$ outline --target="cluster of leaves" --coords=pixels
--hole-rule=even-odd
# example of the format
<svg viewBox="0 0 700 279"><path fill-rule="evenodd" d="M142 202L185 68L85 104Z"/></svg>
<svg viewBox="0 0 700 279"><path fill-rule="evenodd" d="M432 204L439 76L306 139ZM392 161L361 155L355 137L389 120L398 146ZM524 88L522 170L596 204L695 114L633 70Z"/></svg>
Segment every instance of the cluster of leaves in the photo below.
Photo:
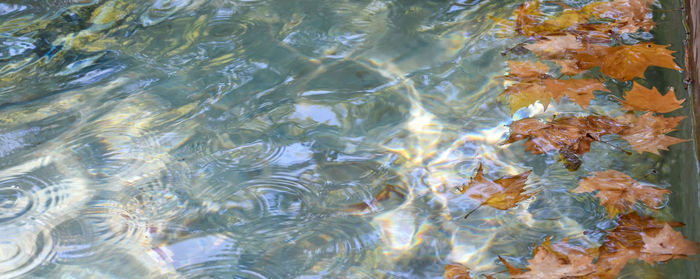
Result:
<svg viewBox="0 0 700 279"><path fill-rule="evenodd" d="M514 121L510 127L510 134L506 144L525 140L526 151L536 154L558 152L567 169L576 170L581 165L582 155L589 151L593 142L602 141L605 135L616 135L628 142L631 148L640 154L647 152L659 155L671 145L687 141L666 135L675 130L685 117L666 117L661 114L681 109L684 99L678 100L672 88L664 95L655 88L646 88L633 79L643 79L647 67L654 66L682 70L673 60L672 51L663 46L647 42L630 45L621 44L620 33L652 30L655 24L652 19L651 8L654 0L614 0L610 2L597 2L578 8L563 6L564 10L554 16L546 16L539 1L526 1L513 13L514 20L495 19L509 35L527 36L529 40L509 50L514 52L518 49L528 51L543 60L535 61L508 61L509 74L503 77L512 84L501 95L508 99L511 113L538 102L542 103L546 109L553 100L559 102L565 97L586 109L595 97L594 91L607 91L601 78L580 78L591 74L590 69L597 68L606 77L622 81L632 81L632 87L619 101L623 115L615 118L597 115L556 117L547 121L531 118ZM587 249L573 245L566 240L553 243L549 237L535 249L526 269L518 268L499 256L500 260L513 278L615 278L630 260L637 259L653 264L679 258L685 258L698 252L698 244L684 238L682 234L673 229L681 224L638 215L633 208L638 205L654 211L663 206L670 191L640 182L620 171L608 170L594 173L581 179L572 193L594 193L611 218L617 222L617 227L608 232L601 246ZM534 195L524 190L530 171L513 176L492 180L485 178L481 164L471 181L459 188L460 192L479 202L478 206L464 218L484 205L503 210L511 208ZM470 279L471 275L467 267L460 264L445 265L445 278ZM558 65L561 76L557 79L549 65Z"/></svg>

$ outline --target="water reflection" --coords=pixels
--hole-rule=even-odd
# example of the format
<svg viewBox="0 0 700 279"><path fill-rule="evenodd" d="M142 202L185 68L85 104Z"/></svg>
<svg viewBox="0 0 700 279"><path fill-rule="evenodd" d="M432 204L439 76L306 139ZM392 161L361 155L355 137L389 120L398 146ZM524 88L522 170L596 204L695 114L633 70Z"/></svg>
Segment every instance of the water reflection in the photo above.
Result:
<svg viewBox="0 0 700 279"><path fill-rule="evenodd" d="M565 194L575 179L551 157L528 155L521 144L501 145L511 119L508 109L495 100L502 89L504 59L498 52L515 42L494 37L493 23L485 18L487 14L509 14L518 2L488 1L247 1L191 0L138 2L114 0L106 1L36 1L0 4L0 175L0 278L318 278L417 278L440 277L446 262L468 263L477 273L498 270L496 255L528 255L532 244L547 234L593 244L602 236L583 235L583 231L612 225L593 200ZM461 217L479 204L453 189L469 179L480 162L492 178L534 169L528 189L539 194L507 212L484 207L465 220ZM608 156L604 145L585 156L602 159L602 164L582 168L597 169L609 165L654 165L651 159ZM563 104L545 112L535 105L514 118L574 109ZM508 261L524 263L525 256Z"/></svg>

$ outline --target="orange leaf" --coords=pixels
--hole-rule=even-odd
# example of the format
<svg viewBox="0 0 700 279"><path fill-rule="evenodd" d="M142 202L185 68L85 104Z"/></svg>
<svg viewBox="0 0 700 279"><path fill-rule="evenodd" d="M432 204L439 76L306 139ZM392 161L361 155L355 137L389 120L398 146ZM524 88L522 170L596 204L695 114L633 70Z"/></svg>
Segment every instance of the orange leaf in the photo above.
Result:
<svg viewBox="0 0 700 279"><path fill-rule="evenodd" d="M549 59L556 58L562 58L571 51L583 48L582 43L574 35L568 34L562 34L564 35L549 36L545 36L539 39L534 43L523 46L535 54Z"/></svg>
<svg viewBox="0 0 700 279"><path fill-rule="evenodd" d="M529 171L513 176L504 177L493 181L484 177L482 166L480 164L476 174L469 184L465 186L461 189L461 193L465 194L472 198L478 200L483 205L487 205L498 209L505 210L515 206L517 203L530 197L533 194L522 194L526 191L523 189L526 184L527 179L531 171Z"/></svg>
<svg viewBox="0 0 700 279"><path fill-rule="evenodd" d="M678 70L682 70L674 61L673 55L674 51L667 49L667 46L650 43L642 43L633 45L624 45L612 47L602 47L598 46L580 50L573 56L577 63L579 69L589 69L596 66L601 66L601 72L611 77L621 80L631 80L637 77L644 78L644 73L648 66L656 66Z"/></svg>
<svg viewBox="0 0 700 279"><path fill-rule="evenodd" d="M534 79L543 77L546 77L549 70L549 67L545 64L539 61L535 63L530 61L515 61L511 60L507 62L510 69L508 77L510 79L521 80Z"/></svg>
<svg viewBox="0 0 700 279"><path fill-rule="evenodd" d="M579 186L571 191L574 193L578 193L598 191L596 195L600 200L601 205L606 206L610 218L621 212L627 213L638 200L650 207L655 208L661 205L665 200L664 195L671 192L666 189L660 189L644 185L623 173L613 170L600 172L595 172L594 176L584 178L579 182Z"/></svg>
<svg viewBox="0 0 700 279"><path fill-rule="evenodd" d="M447 264L446 266L445 264L444 278L447 279L471 279L469 271L466 267L460 264Z"/></svg>
<svg viewBox="0 0 700 279"><path fill-rule="evenodd" d="M586 15L602 18L614 20L614 26L618 29L620 33L635 32L641 29L648 31L655 26L651 14L651 6L656 0L616 0L611 2L601 2L590 4L582 8L582 13Z"/></svg>
<svg viewBox="0 0 700 279"><path fill-rule="evenodd" d="M563 96L567 96L572 101L584 108L587 108L591 100L595 98L594 91L606 89L602 82L594 79L578 79L560 80L547 78L534 81L522 82L511 86L506 89L503 94L509 97L509 105L513 114L522 108L533 104L539 100L546 109L550 103L552 99L560 101Z"/></svg>
<svg viewBox="0 0 700 279"><path fill-rule="evenodd" d="M581 155L589 151L591 142L598 140L604 135L617 133L623 130L626 126L610 118L602 116L589 116L587 117L566 117L555 120L550 123L545 123L536 119L528 118L512 122L510 129L510 136L505 143L510 143L527 138L526 149L534 154L540 154L555 151L566 151Z"/></svg>
<svg viewBox="0 0 700 279"><path fill-rule="evenodd" d="M645 233L642 234L644 245L641 251L643 253L641 258L651 264L658 261L667 261L674 258L685 258L698 252L698 243L688 240L679 232L673 230L669 224L665 224L661 230L653 234Z"/></svg>
<svg viewBox="0 0 700 279"><path fill-rule="evenodd" d="M528 260L530 270L521 274L512 275L512 278L520 278L525 279L529 278L538 279L556 279L587 275L595 272L595 267L592 262L595 258L587 253L574 249L568 249L565 251L557 251L549 242L549 238L542 245L535 248L533 259Z"/></svg>
<svg viewBox="0 0 700 279"><path fill-rule="evenodd" d="M514 266L508 262L503 258L500 256L498 256L499 259L504 265L512 277L514 275L519 275L524 273L525 271L522 270Z"/></svg>
<svg viewBox="0 0 700 279"><path fill-rule="evenodd" d="M668 150L668 146L688 141L686 140L665 135L665 133L675 130L676 127L684 117L666 118L662 116L655 116L650 112L631 121L629 128L625 130L620 134L622 138L629 142L632 148L639 153L648 152L659 155L659 150Z"/></svg>
<svg viewBox="0 0 700 279"><path fill-rule="evenodd" d="M683 107L681 105L686 99L677 100L673 87L665 95L661 95L659 91L653 87L650 90L644 87L635 82L632 89L625 94L624 101L622 102L625 110L631 110L648 111L660 113L667 113Z"/></svg>

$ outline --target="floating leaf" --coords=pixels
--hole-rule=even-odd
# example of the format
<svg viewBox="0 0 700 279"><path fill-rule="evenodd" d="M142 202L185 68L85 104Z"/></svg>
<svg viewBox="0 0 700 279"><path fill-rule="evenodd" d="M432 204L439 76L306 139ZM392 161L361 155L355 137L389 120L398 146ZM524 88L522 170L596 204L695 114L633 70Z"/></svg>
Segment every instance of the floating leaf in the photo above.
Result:
<svg viewBox="0 0 700 279"><path fill-rule="evenodd" d="M664 45L658 45L651 43L642 43L633 45L623 45L611 47L607 47L597 46L579 50L573 55L573 59L577 62L578 69L583 70L592 68L600 65L602 73L614 78L621 80L631 80L637 77L643 78L647 67L652 66L656 66L678 70L682 70L674 61L673 55L674 51L670 50Z"/></svg>
<svg viewBox="0 0 700 279"><path fill-rule="evenodd" d="M564 34L563 35L549 36L545 36L539 39L534 43L523 46L535 54L549 59L565 57L570 51L583 49L583 45L573 34Z"/></svg>
<svg viewBox="0 0 700 279"><path fill-rule="evenodd" d="M650 90L644 87L635 82L631 90L626 93L622 102L625 110L630 110L647 111L661 113L667 113L683 107L681 105L686 99L677 100L673 87L665 95L661 95L659 91L653 87Z"/></svg>
<svg viewBox="0 0 700 279"><path fill-rule="evenodd" d="M600 200L601 205L605 206L611 218L621 212L624 213L628 212L637 201L639 201L650 207L655 208L664 203L665 199L664 195L671 192L666 189L660 189L642 184L625 174L614 170L599 172L594 172L592 176L583 178L579 183L578 187L571 191L577 193L599 191L596 195Z"/></svg>
<svg viewBox="0 0 700 279"><path fill-rule="evenodd" d="M540 101L546 109L552 100L560 101L565 96L583 108L587 108L591 100L595 98L594 91L606 89L603 83L594 79L576 79L560 80L547 78L531 81L523 82L510 86L504 91L503 95L508 97L512 115L522 108L533 104Z"/></svg>
<svg viewBox="0 0 700 279"><path fill-rule="evenodd" d="M486 205L499 209L504 210L514 207L519 202L532 196L532 194L524 194L525 190L523 189L526 185L527 180L531 170L514 176L503 177L494 181L484 177L482 165L480 165L474 177L468 185L462 187L460 192L480 202L479 206Z"/></svg>
<svg viewBox="0 0 700 279"><path fill-rule="evenodd" d="M446 266L445 264L444 278L447 279L471 279L469 271L466 267L460 264L447 264Z"/></svg>
<svg viewBox="0 0 700 279"><path fill-rule="evenodd" d="M666 261L676 258L685 258L698 252L698 243L688 240L679 232L673 230L669 224L665 224L661 230L653 234L649 233L643 233L642 238L645 246L641 249L642 255L642 259L652 264L655 262Z"/></svg>
<svg viewBox="0 0 700 279"><path fill-rule="evenodd" d="M632 148L639 153L648 152L659 155L659 150L668 150L668 146L684 142L688 140L671 137L664 134L673 131L684 117L666 118L662 116L655 116L650 112L629 122L629 127L620 134L622 138L629 142Z"/></svg>
<svg viewBox="0 0 700 279"><path fill-rule="evenodd" d="M552 246L548 237L543 244L534 249L533 259L528 260L528 264L529 271L518 274L511 274L512 278L531 279L556 279L583 276L593 273L595 270L593 263L594 257L587 252L564 245ZM561 247L567 247L563 252Z"/></svg>
<svg viewBox="0 0 700 279"><path fill-rule="evenodd" d="M589 116L587 117L568 117L557 119L549 123L545 123L539 120L531 118L524 119L513 122L510 127L511 134L505 143L510 143L521 140L527 139L525 145L527 150L535 154L540 154L555 151L565 150L575 154L582 155L590 150L590 144L594 141L600 140L603 135L620 133L626 126L606 116Z"/></svg>

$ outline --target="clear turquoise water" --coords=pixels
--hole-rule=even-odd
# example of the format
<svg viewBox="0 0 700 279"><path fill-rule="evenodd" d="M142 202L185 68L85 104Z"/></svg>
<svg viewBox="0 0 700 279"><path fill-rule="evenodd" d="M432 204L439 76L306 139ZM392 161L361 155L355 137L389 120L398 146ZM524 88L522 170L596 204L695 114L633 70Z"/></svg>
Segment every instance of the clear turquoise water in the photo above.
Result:
<svg viewBox="0 0 700 279"><path fill-rule="evenodd" d="M612 168L674 190L670 204L659 214L688 224L683 233L698 241L697 169L693 142L675 146L662 157L624 153L612 145L595 143L577 173L566 170L554 155L537 157L525 152L522 143L502 145L512 117L504 104L498 102L507 58L500 51L521 41L494 37L495 26L487 15L507 17L521 1L264 1L168 0L147 1L0 1L0 278L441 278L444 264L461 261L479 274L503 271L495 256L502 255L523 267L534 243L548 235L595 247L604 235L584 232L614 227L593 197L568 193L582 175ZM510 211L482 208L465 220L461 217L478 203L457 193L453 188L469 180L479 162L491 178L534 169L529 188L540 193ZM645 264L629 264L622 278L696 278L697 260L672 262L655 269ZM679 51L677 2L665 1L655 14L661 27L671 31L656 36ZM544 112L536 105L514 117L586 113L574 104L563 102ZM678 72L655 69L648 71L657 86L675 85L681 97L687 97ZM618 109L611 97L599 96L590 111L607 114ZM687 119L677 137L692 138L692 121ZM575 6L589 1L565 1Z"/></svg>

